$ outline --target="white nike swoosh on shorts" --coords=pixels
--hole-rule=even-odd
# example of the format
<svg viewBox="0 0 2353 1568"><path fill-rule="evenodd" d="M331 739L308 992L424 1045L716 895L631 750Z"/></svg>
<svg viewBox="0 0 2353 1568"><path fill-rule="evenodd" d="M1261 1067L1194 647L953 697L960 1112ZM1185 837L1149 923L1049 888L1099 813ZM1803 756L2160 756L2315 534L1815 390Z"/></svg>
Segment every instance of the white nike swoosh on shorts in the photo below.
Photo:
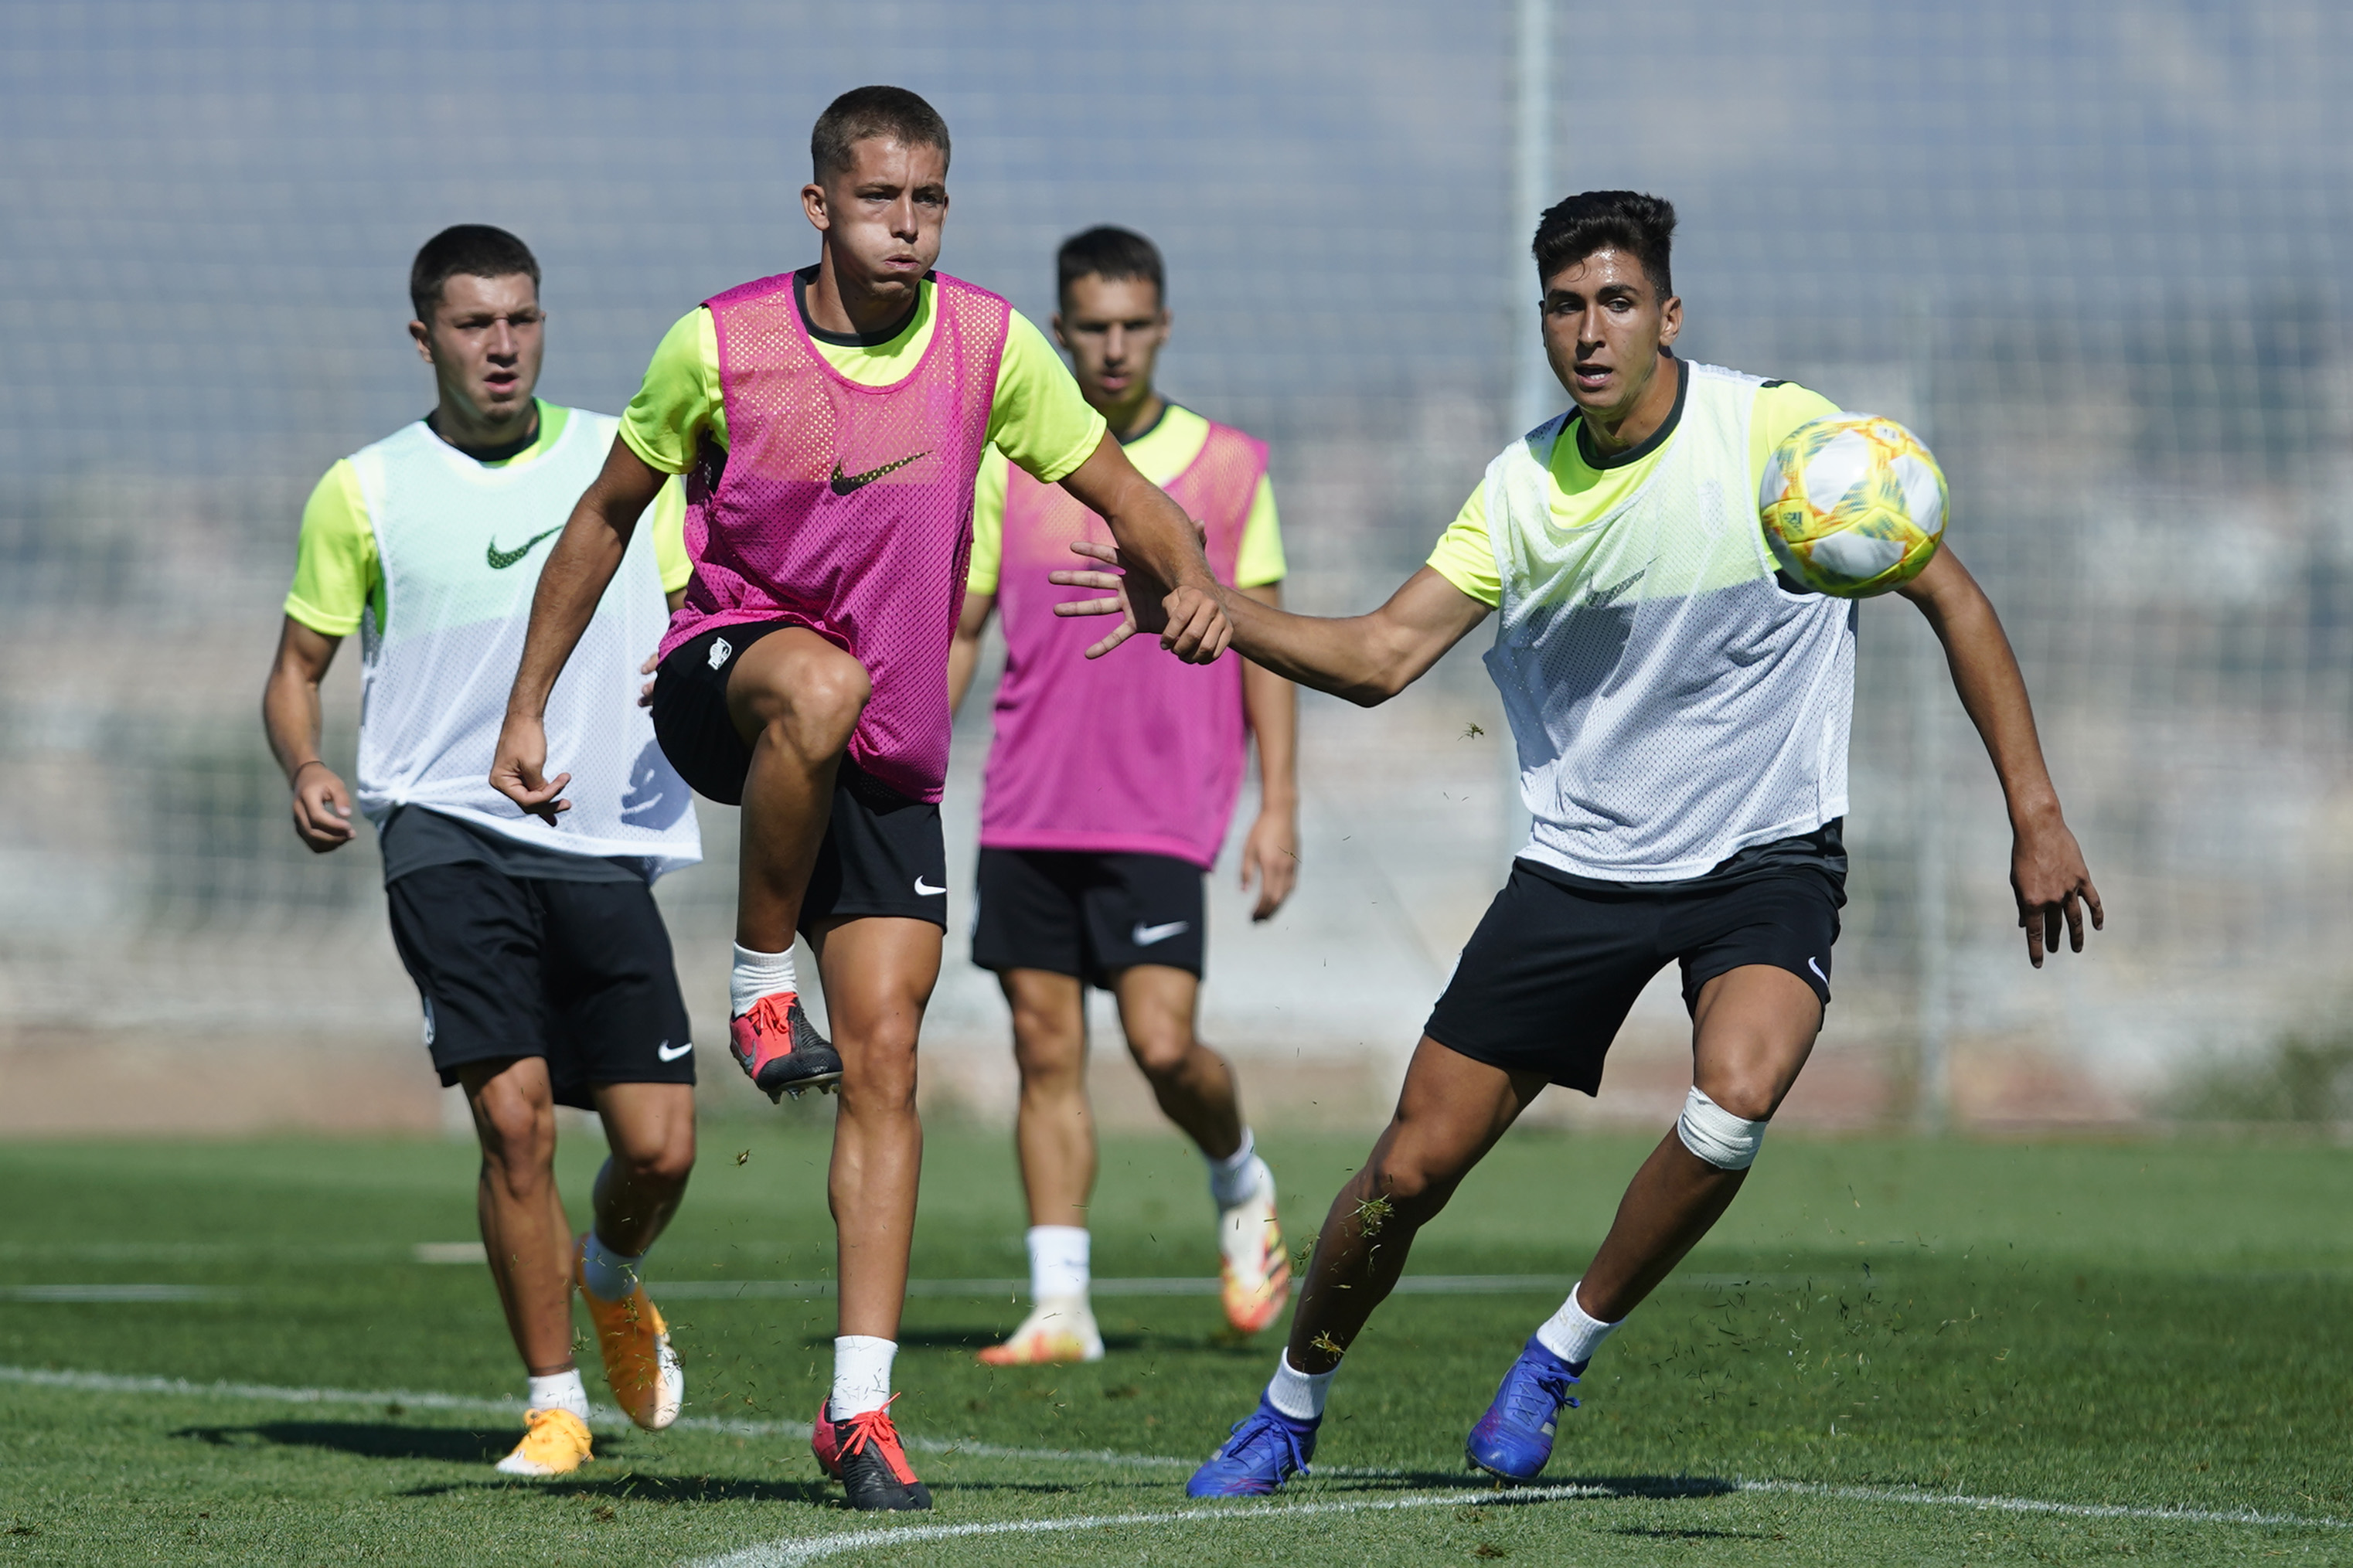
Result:
<svg viewBox="0 0 2353 1568"><path fill-rule="evenodd" d="M1132 942L1138 946L1150 946L1182 933L1189 929L1189 921L1180 921L1164 924L1148 926L1140 921L1135 924L1131 933Z"/></svg>
<svg viewBox="0 0 2353 1568"><path fill-rule="evenodd" d="M691 1053L694 1045L690 1041L672 1049L665 1040L657 1049L658 1058L665 1063L676 1060Z"/></svg>
<svg viewBox="0 0 2353 1568"><path fill-rule="evenodd" d="M920 896L942 896L948 890L944 887L936 887L927 886L923 878L919 875L914 880L913 889Z"/></svg>

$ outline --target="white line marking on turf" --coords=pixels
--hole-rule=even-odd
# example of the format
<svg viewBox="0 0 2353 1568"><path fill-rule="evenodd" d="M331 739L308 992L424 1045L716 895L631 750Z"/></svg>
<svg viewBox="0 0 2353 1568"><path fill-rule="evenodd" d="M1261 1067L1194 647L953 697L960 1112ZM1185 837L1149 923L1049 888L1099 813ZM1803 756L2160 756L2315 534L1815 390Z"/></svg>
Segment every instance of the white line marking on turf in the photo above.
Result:
<svg viewBox="0 0 2353 1568"><path fill-rule="evenodd" d="M788 1568L864 1548L988 1536L1046 1534L1144 1525L1190 1522L1253 1522L1318 1515L1392 1511L1443 1506L1527 1504L1603 1494L1601 1489L1581 1486L1524 1489L1500 1495L1489 1489L1452 1491L1388 1499L1269 1505L1243 1502L1173 1510L1044 1520L874 1529L759 1544L721 1555L695 1560L689 1568Z"/></svg>
<svg viewBox="0 0 2353 1568"><path fill-rule="evenodd" d="M524 1408L522 1401L405 1390L364 1391L225 1382L197 1383L183 1379L29 1368L0 1365L0 1382L90 1392L237 1399L299 1405L401 1405L409 1408L501 1415L520 1420ZM917 1452L1050 1462L1088 1462L1127 1467L1191 1468L1197 1460L1097 1449L1050 1449L1010 1447L965 1439L902 1436L902 1446ZM807 1440L813 1429L807 1423L686 1415L674 1422L670 1429L743 1436L769 1436ZM592 1425L626 1429L631 1424L618 1409L602 1405L591 1406Z"/></svg>
<svg viewBox="0 0 2353 1568"><path fill-rule="evenodd" d="M1589 1483L1421 1497L1266 1507L1231 1505L1165 1513L861 1531L763 1545L706 1562L710 1564L797 1563L856 1545L968 1535L1055 1531L1138 1523L1421 1507L1466 1499L1483 1504L1660 1495L1654 1490ZM1838 1486L1803 1481L1741 1479L1728 1484L1736 1492L1813 1497L1876 1505L1932 1506L2068 1517L2353 1531L2353 1520L2247 1510L2213 1510L2166 1506L2076 1503L2036 1499L1938 1492L1918 1489ZM390 1405L519 1417L522 1401L404 1390L361 1391L115 1374L0 1365L0 1383L89 1392L237 1399L299 1405ZM920 1452L1036 1461L1191 1468L1194 1459L1102 1450L1022 1448L968 1440L904 1437L903 1446ZM800 1423L682 1415L672 1428L724 1435L807 1439L812 1428ZM1374 1479L1403 1474L1398 1469L1317 1466L1314 1476ZM593 1405L592 1420L601 1426L627 1426L618 1409ZM753 1556L791 1551L813 1555Z"/></svg>
<svg viewBox="0 0 2353 1568"><path fill-rule="evenodd" d="M825 1300L836 1295L835 1280L688 1279L652 1280L648 1289L659 1300ZM1393 1293L1406 1295L1565 1294L1577 1277L1567 1275L1406 1275L1396 1283ZM1222 1286L1215 1277L1097 1277L1091 1281L1092 1293L1099 1297L1184 1297L1218 1295ZM1776 1289L1800 1284L1884 1285L1884 1276L1862 1280L1830 1275L1710 1275L1673 1276L1668 1283L1684 1288L1715 1290L1747 1288ZM1027 1279L910 1279L906 1293L912 1298L969 1298L1019 1297L1029 1289ZM468 1259L425 1256L425 1245L417 1249L420 1262L479 1260L479 1252Z"/></svg>

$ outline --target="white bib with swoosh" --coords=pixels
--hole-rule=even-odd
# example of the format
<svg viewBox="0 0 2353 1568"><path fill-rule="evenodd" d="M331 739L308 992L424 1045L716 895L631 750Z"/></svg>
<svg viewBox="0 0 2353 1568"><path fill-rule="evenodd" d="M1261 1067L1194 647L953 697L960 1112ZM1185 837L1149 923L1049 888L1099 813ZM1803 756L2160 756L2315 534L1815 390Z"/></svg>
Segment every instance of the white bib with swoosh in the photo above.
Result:
<svg viewBox="0 0 2353 1568"><path fill-rule="evenodd" d="M1550 462L1565 414L1514 442L1487 469L1484 497L1503 591L1496 642L1485 658L1514 731L1533 837L1519 855L1574 875L1610 881L1659 882L1701 876L1744 848L1812 831L1844 815L1854 668L1855 605L1781 587L1757 521L1748 439L1759 378L1691 363L1683 410L1649 479L1616 510L1576 527L1561 527L1553 511Z"/></svg>
<svg viewBox="0 0 2353 1568"><path fill-rule="evenodd" d="M553 827L523 814L486 782L541 571L575 503L600 469L618 423L610 416L574 409L552 446L527 462L490 468L443 443L421 420L353 456L384 574L384 621L372 605L363 621L364 694L356 787L359 809L379 821L396 806L416 805L558 853L641 858L649 878L702 858L691 792L655 743L649 715L637 702L643 664L669 621L649 526L641 526L553 692L546 711L549 775L569 771L571 807Z"/></svg>

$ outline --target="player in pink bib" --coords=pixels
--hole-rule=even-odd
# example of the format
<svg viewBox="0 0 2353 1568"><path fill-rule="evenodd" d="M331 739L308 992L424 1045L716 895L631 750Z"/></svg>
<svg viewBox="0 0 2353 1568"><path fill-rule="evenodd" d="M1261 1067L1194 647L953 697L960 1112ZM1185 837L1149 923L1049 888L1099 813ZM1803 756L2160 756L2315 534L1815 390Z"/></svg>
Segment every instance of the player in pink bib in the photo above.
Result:
<svg viewBox="0 0 2353 1568"><path fill-rule="evenodd" d="M817 1088L841 1091L829 1194L841 1237L834 1388L816 1425L816 1451L860 1509L928 1508L887 1411L922 1154L914 1102L916 1036L940 966L947 881L938 809L950 736L945 668L968 565L975 476L987 444L1097 512L1142 570L1162 646L1188 662L1214 662L1229 633L1197 537L1184 512L1131 466L1037 330L990 292L934 271L947 205L948 130L930 105L902 89L871 86L839 97L816 122L804 212L823 240L818 265L720 293L681 320L660 344L598 478L580 500L543 569L491 779L526 810L557 813L566 776L548 780L541 710L640 517L669 473L687 475L691 579L664 641L651 700L656 735L681 776L707 796L744 807L730 1036L739 1064L771 1098ZM822 1038L801 1009L791 944L797 928L816 952L835 1040Z"/></svg>
<svg viewBox="0 0 2353 1568"><path fill-rule="evenodd" d="M1208 1163L1227 1316L1238 1331L1258 1332L1282 1310L1290 1272L1275 1207L1274 1182L1241 1116L1232 1068L1194 1035L1205 934L1204 876L1223 846L1253 735L1261 754L1261 809L1242 847L1242 885L1259 885L1258 920L1271 916L1296 875L1295 690L1278 675L1235 660L1197 668L1158 656L1082 658L1094 632L1055 611L1071 595L1047 576L1071 563L1073 540L1108 541L1105 524L1061 489L1039 483L993 454L981 474L973 562L949 683L959 701L972 677L983 626L1000 611L1007 650L982 807L974 962L997 973L1011 1009L1021 1085L1017 1138L1030 1214L1031 1313L1006 1342L981 1353L993 1365L1097 1360L1104 1353L1090 1301L1090 1243L1084 1219L1097 1162L1085 1083L1085 986L1113 993L1129 1047L1165 1112L1192 1138ZM1082 389L1136 464L1198 521L1216 578L1276 605L1284 565L1263 443L1160 397L1152 374L1170 326L1161 256L1142 235L1103 226L1067 240L1058 256L1059 312L1052 321Z"/></svg>

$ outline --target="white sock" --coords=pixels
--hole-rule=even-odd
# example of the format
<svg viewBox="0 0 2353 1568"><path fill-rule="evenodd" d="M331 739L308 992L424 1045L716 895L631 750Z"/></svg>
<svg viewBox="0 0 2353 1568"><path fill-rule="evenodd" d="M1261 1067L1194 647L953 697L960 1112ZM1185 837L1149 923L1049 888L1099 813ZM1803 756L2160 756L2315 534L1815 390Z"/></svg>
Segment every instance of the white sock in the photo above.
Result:
<svg viewBox="0 0 2353 1568"><path fill-rule="evenodd" d="M1320 1374L1306 1374L1291 1367L1286 1352L1279 1356L1278 1370L1265 1391L1268 1401L1282 1415L1299 1421L1320 1421L1324 1412L1330 1385L1338 1370L1338 1364Z"/></svg>
<svg viewBox="0 0 2353 1568"><path fill-rule="evenodd" d="M1026 1232L1033 1302L1085 1300L1091 1289L1091 1236L1084 1227L1056 1226L1034 1226Z"/></svg>
<svg viewBox="0 0 2353 1568"><path fill-rule="evenodd" d="M610 1302L627 1300L639 1284L639 1268L646 1254L628 1255L603 1242L592 1228L583 1249L583 1276L586 1288L600 1300Z"/></svg>
<svg viewBox="0 0 2353 1568"><path fill-rule="evenodd" d="M1560 1309L1537 1330L1535 1337L1546 1348L1580 1371L1605 1339L1623 1322L1603 1322L1587 1313L1579 1305L1574 1286Z"/></svg>
<svg viewBox="0 0 2353 1568"><path fill-rule="evenodd" d="M589 1407L581 1373L575 1367L550 1375L530 1375L528 1379L527 1407L531 1409L563 1409L586 1422L589 1416Z"/></svg>
<svg viewBox="0 0 2353 1568"><path fill-rule="evenodd" d="M1222 1160L1203 1155L1208 1169L1210 1189L1215 1201L1220 1208L1231 1207L1247 1198L1256 1186L1264 1164L1256 1158L1253 1131L1245 1125L1239 1146L1232 1154Z"/></svg>
<svg viewBox="0 0 2353 1568"><path fill-rule="evenodd" d="M871 1336L847 1335L835 1338L834 1382L828 1404L828 1417L839 1421L882 1407L890 1398L892 1363L897 1347L895 1342Z"/></svg>
<svg viewBox="0 0 2353 1568"><path fill-rule="evenodd" d="M730 982L732 1016L743 1017L762 996L798 991L793 952L789 946L781 953L762 953L735 943Z"/></svg>

